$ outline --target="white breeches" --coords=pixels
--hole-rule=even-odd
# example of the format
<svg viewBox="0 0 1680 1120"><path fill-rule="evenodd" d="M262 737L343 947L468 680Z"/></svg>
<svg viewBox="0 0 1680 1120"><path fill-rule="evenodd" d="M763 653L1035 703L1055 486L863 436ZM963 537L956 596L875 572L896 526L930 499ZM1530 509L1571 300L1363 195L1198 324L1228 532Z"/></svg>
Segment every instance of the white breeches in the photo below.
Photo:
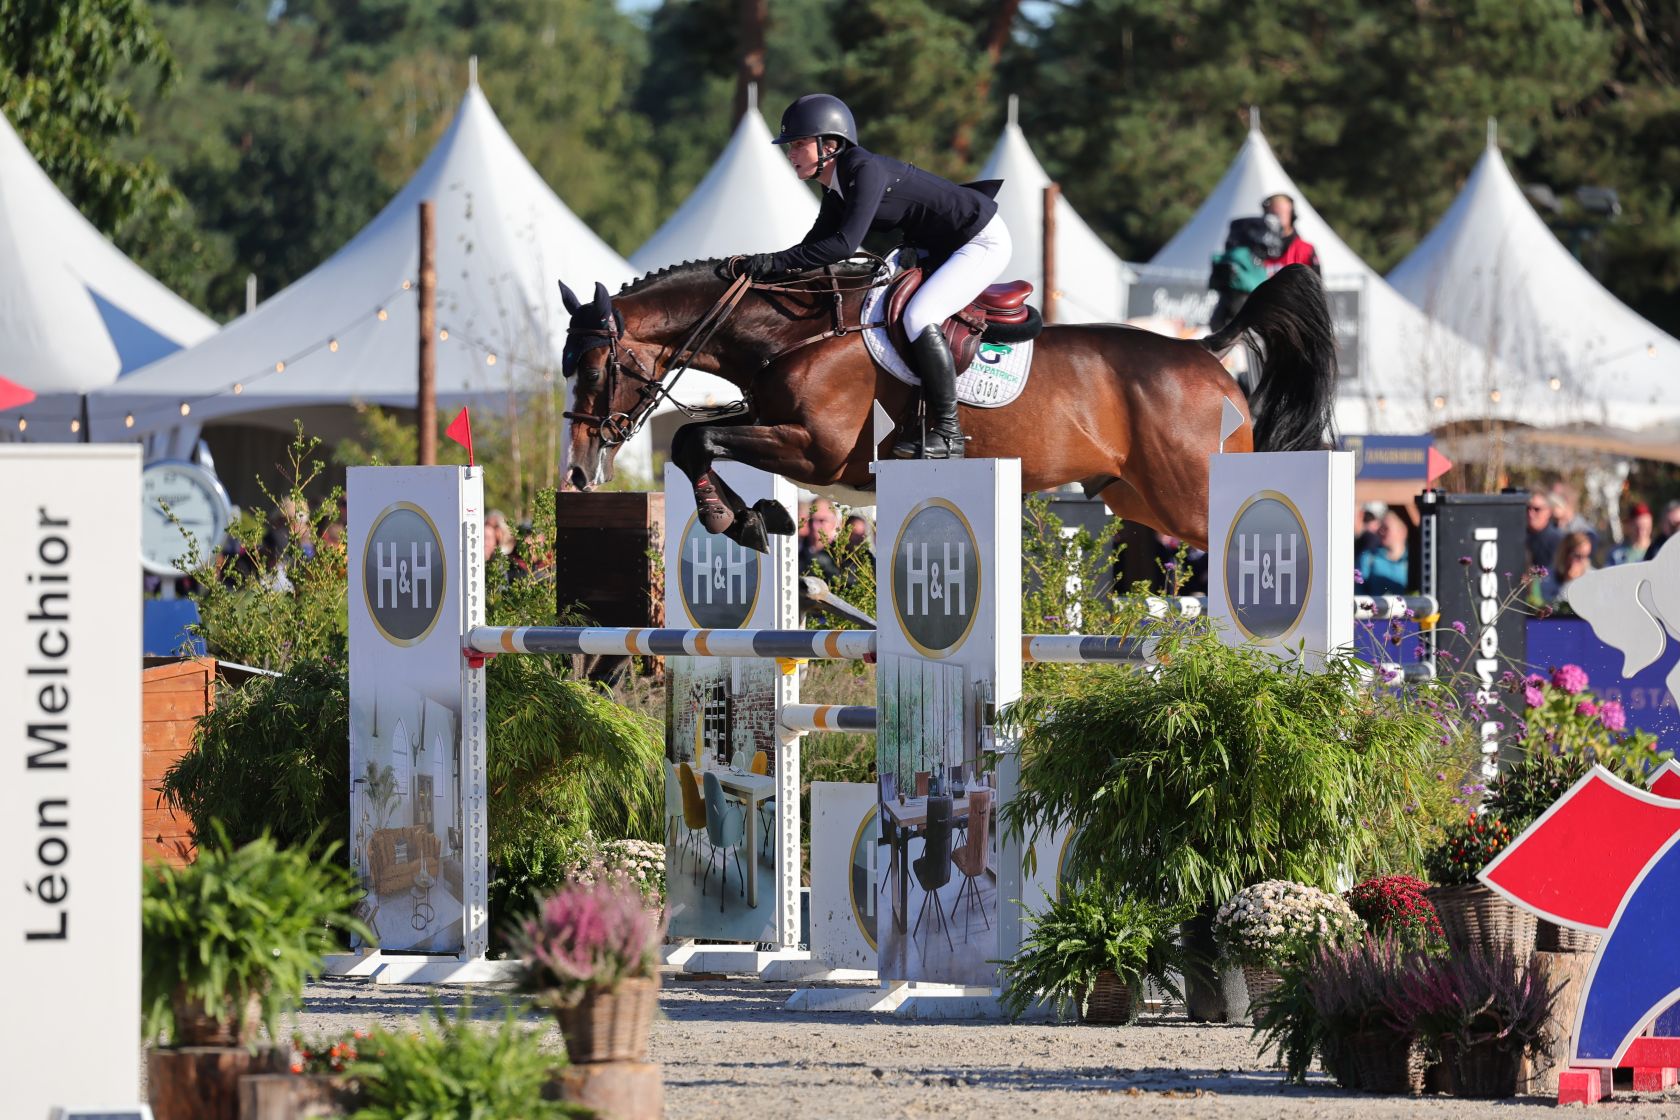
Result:
<svg viewBox="0 0 1680 1120"><path fill-rule="evenodd" d="M1011 238L1002 217L1000 213L994 216L982 230L960 248L926 279L910 300L902 315L907 337L914 341L929 325L936 325L965 308L989 285L996 281L1008 265L1012 254Z"/></svg>

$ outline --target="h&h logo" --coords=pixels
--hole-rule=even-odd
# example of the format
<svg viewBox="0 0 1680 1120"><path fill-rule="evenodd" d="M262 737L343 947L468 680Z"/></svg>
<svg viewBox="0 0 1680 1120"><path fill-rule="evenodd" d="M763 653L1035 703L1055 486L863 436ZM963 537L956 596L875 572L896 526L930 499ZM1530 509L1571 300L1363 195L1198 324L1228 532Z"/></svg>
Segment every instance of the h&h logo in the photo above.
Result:
<svg viewBox="0 0 1680 1120"><path fill-rule="evenodd" d="M1304 617L1312 586L1314 559L1311 537L1299 511L1285 495L1274 491L1259 491L1240 507L1227 534L1223 571L1226 598L1234 624L1245 637L1261 641L1281 639L1294 631Z"/></svg>
<svg viewBox="0 0 1680 1120"><path fill-rule="evenodd" d="M912 646L925 656L937 658L951 654L964 642L973 625L983 573L980 553L971 527L952 503L937 497L917 505L903 523L893 548L890 579L892 604L901 630Z"/></svg>
<svg viewBox="0 0 1680 1120"><path fill-rule="evenodd" d="M416 505L399 501L379 514L369 534L362 563L361 583L367 610L376 628L388 640L397 645L416 645L430 633L442 612L447 586L447 565L439 533L427 514Z"/></svg>

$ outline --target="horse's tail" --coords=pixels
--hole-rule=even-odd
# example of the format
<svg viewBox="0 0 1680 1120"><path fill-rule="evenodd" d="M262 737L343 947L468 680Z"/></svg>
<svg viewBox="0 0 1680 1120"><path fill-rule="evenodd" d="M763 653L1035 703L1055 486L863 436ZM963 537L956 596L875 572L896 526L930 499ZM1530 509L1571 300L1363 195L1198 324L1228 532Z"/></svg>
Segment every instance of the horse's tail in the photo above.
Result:
<svg viewBox="0 0 1680 1120"><path fill-rule="evenodd" d="M1304 265L1288 265L1259 286L1228 325L1200 342L1210 351L1219 355L1244 336L1261 358L1259 378L1249 402L1253 418L1255 451L1321 450L1331 433L1337 375L1334 332L1322 283L1315 271Z"/></svg>

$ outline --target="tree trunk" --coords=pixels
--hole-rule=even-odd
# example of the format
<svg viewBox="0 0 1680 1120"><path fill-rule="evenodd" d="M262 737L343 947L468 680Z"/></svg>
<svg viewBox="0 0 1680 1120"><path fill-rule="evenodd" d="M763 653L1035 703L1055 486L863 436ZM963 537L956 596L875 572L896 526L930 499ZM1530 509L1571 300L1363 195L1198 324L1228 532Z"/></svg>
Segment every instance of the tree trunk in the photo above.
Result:
<svg viewBox="0 0 1680 1120"><path fill-rule="evenodd" d="M753 107L750 91L752 87L763 88L766 56L765 33L769 18L768 0L738 0L738 63L733 120L738 123L742 116Z"/></svg>
<svg viewBox="0 0 1680 1120"><path fill-rule="evenodd" d="M988 64L979 69L972 101L973 109L960 123L952 140L952 149L964 163L971 159L974 128L984 111L1001 54L1021 5L1021 0L998 0L981 46Z"/></svg>

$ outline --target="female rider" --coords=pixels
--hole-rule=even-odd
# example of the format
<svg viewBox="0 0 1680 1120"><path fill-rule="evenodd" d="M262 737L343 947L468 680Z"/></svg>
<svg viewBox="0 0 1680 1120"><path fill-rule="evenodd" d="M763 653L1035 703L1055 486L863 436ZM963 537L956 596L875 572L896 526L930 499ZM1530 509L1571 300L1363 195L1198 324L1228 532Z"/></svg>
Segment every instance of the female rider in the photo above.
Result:
<svg viewBox="0 0 1680 1120"><path fill-rule="evenodd" d="M902 314L926 402L926 442L912 421L903 425L891 452L899 458L961 458L964 440L958 420L954 359L940 329L945 319L963 309L1003 272L1011 257L1011 240L993 198L976 187L959 185L898 160L870 152L859 145L852 113L838 97L813 93L794 100L782 116L780 134L773 142L786 148L788 158L801 180L816 179L824 189L816 224L798 245L777 253L748 256L743 269L755 279L837 263L856 253L870 231L899 230L907 243L931 255L929 274Z"/></svg>

